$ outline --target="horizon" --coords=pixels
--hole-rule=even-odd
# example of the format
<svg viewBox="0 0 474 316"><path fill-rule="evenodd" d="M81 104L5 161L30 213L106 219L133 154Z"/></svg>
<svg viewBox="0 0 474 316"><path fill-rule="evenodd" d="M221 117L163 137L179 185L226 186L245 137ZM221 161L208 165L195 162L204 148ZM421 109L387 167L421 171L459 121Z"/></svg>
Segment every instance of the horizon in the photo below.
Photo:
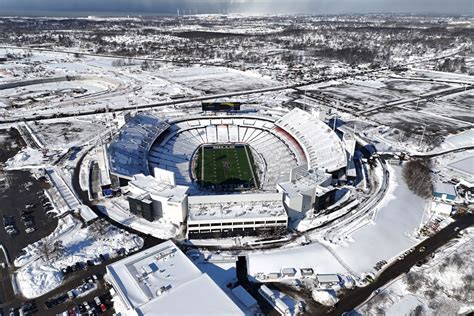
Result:
<svg viewBox="0 0 474 316"><path fill-rule="evenodd" d="M370 14L438 15L450 15L473 16L472 2L468 0L419 0L415 1L409 0L401 0L397 1L385 0L295 0L290 3L284 0L155 0L140 0L136 1L118 0L104 0L98 3L92 0L74 1L48 0L27 0L19 2L15 0L2 0L0 11L1 16L103 16L125 16L132 15L161 16L166 15L170 16L177 15L179 10L180 15L211 14L233 13L251 15L333 15Z"/></svg>

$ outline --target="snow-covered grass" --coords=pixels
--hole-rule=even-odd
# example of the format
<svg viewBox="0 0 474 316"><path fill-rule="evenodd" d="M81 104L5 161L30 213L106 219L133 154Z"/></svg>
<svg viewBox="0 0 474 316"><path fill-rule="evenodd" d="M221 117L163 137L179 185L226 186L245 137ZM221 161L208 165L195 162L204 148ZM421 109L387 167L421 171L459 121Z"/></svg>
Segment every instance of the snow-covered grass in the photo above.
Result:
<svg viewBox="0 0 474 316"><path fill-rule="evenodd" d="M360 273L370 272L377 261L382 260L388 260L396 256L401 252L413 246L416 242L414 233L419 227L422 220L426 201L410 191L401 176L401 167L393 167L393 172L391 172L391 181L389 193L380 206L376 216L372 223L363 227L351 235L350 242L343 247L339 247L334 249L349 266Z"/></svg>
<svg viewBox="0 0 474 316"><path fill-rule="evenodd" d="M44 157L43 153L38 150L28 147L26 147L21 150L13 157L8 160L5 164L7 168L11 170L14 169L28 168L31 167L35 168L43 167L48 161L48 159Z"/></svg>
<svg viewBox="0 0 474 316"><path fill-rule="evenodd" d="M79 262L96 259L100 253L112 257L117 256L116 251L122 248L129 249L140 249L143 245L143 239L105 223L97 222L85 228L81 228L82 223L73 216L69 215L59 220L57 228L53 233L34 244L24 248L25 254L15 259L14 264L18 269L15 275L21 294L27 298L34 298L53 290L61 284L63 280L61 269Z"/></svg>
<svg viewBox="0 0 474 316"><path fill-rule="evenodd" d="M64 119L60 120L51 120L46 122L34 124L30 124L31 129L33 130L35 134L46 147L50 150L57 150L61 151L72 146L79 146L93 139L105 130L104 122L102 123L95 121L80 119Z"/></svg>
<svg viewBox="0 0 474 316"><path fill-rule="evenodd" d="M277 85L277 83L251 72L244 72L227 68L217 67L213 68L207 67L192 67L188 68L177 68L165 70L160 73L161 77L176 83L178 83L193 89L200 90L209 93L220 93L234 91L258 89L274 85Z"/></svg>
<svg viewBox="0 0 474 316"><path fill-rule="evenodd" d="M316 274L346 273L346 269L334 258L330 252L321 245L316 243L305 246L297 247L288 249L284 249L273 251L255 252L248 255L248 275L255 276L260 273L268 274L271 273L279 273L284 268L294 268L298 270L297 275L301 275L299 269L304 268L312 268Z"/></svg>

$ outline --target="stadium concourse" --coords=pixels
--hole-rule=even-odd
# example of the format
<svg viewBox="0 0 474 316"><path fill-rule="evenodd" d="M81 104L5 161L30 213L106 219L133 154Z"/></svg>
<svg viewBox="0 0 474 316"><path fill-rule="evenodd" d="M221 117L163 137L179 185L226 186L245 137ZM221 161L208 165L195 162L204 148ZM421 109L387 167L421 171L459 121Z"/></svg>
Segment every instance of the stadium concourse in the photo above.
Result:
<svg viewBox="0 0 474 316"><path fill-rule="evenodd" d="M208 210L207 215L192 227L204 236L214 236L255 235L272 232L278 227L279 235L286 230L290 221L303 218L307 212L322 209L334 202L336 188L331 185L345 174L348 160L354 154L347 151L348 146L322 121L314 114L296 108L288 112L279 113L237 111L221 113L203 112L192 115L185 113L168 117L164 114L138 113L125 119L123 126L108 146L108 161L102 165L108 166L115 183L119 183L128 205L121 203L121 212L127 209L131 215L146 219L151 222L167 222L182 231L184 223L194 221L201 210ZM287 219L271 218L276 215L263 216L254 210L267 210L269 205L279 204ZM216 199L199 197L220 194L220 199L225 201L216 206ZM175 216L171 213L178 209L184 211L184 216ZM233 195L229 200L222 197L227 194ZM199 234L194 233L192 238L199 238ZM106 213L113 214L113 207ZM232 209L232 212L222 212L226 209ZM150 189L145 184L150 182Z"/></svg>

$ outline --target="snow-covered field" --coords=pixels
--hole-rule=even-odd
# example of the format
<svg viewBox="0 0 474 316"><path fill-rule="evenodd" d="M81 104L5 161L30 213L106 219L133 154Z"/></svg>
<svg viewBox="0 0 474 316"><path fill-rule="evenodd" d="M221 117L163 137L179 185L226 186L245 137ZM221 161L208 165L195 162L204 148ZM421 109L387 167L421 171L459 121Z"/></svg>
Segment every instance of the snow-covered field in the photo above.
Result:
<svg viewBox="0 0 474 316"><path fill-rule="evenodd" d="M250 90L277 85L277 83L269 79L264 78L256 73L246 72L220 67L213 68L205 67L192 67L188 68L180 68L168 69L160 72L159 76L165 79L194 89L203 91L210 94L245 90Z"/></svg>
<svg viewBox="0 0 474 316"><path fill-rule="evenodd" d="M59 220L57 229L50 235L35 243L24 248L25 253L14 260L14 264L18 269L15 274L15 278L21 293L25 298L34 298L46 293L60 286L63 280L61 269L79 262L84 262L97 258L99 254L112 257L116 256L116 250L123 248L130 250L140 249L143 245L143 239L105 223L97 222L85 228L81 228L82 223L71 215L67 216Z"/></svg>
<svg viewBox="0 0 474 316"><path fill-rule="evenodd" d="M440 146L444 149L461 148L459 147L473 146L474 144L474 127L463 132L454 135L448 136L445 140Z"/></svg>
<svg viewBox="0 0 474 316"><path fill-rule="evenodd" d="M371 272L377 261L383 260L387 261L417 243L414 234L421 224L424 212L426 201L410 191L401 176L401 167L393 167L392 177L390 185L391 187L388 195L380 206L373 221L352 234L349 241L346 245L334 248L337 253L351 268L359 273Z"/></svg>
<svg viewBox="0 0 474 316"><path fill-rule="evenodd" d="M249 253L248 258L248 275L255 276L259 273L269 274L270 273L280 273L281 269L286 268L293 268L297 269L306 268L312 268L316 274L327 274L336 273L347 274L346 270L327 249L326 249L321 245L316 243L310 245L279 250ZM299 275L299 270L296 275Z"/></svg>
<svg viewBox="0 0 474 316"><path fill-rule="evenodd" d="M28 167L38 168L43 167L49 160L44 157L43 153L38 150L28 147L21 150L13 157L8 160L5 164L7 168L11 170L13 169L30 168Z"/></svg>

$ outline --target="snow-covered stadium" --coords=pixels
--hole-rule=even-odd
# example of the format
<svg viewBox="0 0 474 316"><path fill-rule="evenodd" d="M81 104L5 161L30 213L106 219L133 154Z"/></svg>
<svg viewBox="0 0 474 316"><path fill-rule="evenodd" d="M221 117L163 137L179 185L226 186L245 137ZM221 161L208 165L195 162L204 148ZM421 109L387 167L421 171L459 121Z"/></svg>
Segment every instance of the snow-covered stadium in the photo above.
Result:
<svg viewBox="0 0 474 316"><path fill-rule="evenodd" d="M138 114L128 121L109 147L110 159L110 166L112 173L122 178L131 179L134 174L152 174L155 167L172 171L175 175L177 184L189 186L193 189L197 189L193 181L191 161L194 154L202 144L249 144L263 174L262 190L274 190L277 183L288 179L290 170L297 166L308 163L310 169L320 169L332 173L344 169L348 163L344 144L334 132L323 122L316 117L300 109L293 109L292 111L280 117L251 114L213 115L199 115L175 119L169 121L165 118L158 118L149 114Z"/></svg>
<svg viewBox="0 0 474 316"><path fill-rule="evenodd" d="M337 179L344 174L351 154L346 151L346 145L328 125L311 113L296 108L288 112L237 112L227 113L206 112L176 116L172 118L146 113L140 113L128 119L108 147L110 173L119 178L122 184L129 183L131 195L129 199L131 212L151 220L176 217L166 215L170 211L180 213L174 224L180 225L197 217L196 213L189 215L188 200L182 198L183 188L188 188L187 195L196 196L233 193L232 201L220 206L213 202L199 207L208 211L206 215L213 214L229 222L229 218L223 215L223 209L232 208L239 204L245 214L246 205L255 205L255 194L274 195L261 201L274 200L276 191L282 195L280 201L288 213L303 215L307 211L332 200L331 178ZM228 186L201 186L204 181L198 181L197 170L197 152L204 146L227 149L245 145L244 158L247 157L251 169L249 172L257 185L253 187L240 185L238 190L225 190ZM214 173L210 178L227 181L245 173L244 166L240 165L237 153L231 152L228 156L212 153L214 159L211 165L203 160L202 168ZM146 176L151 184L159 182L167 182L162 192L156 188L146 190ZM218 179L216 169L222 168L220 159L224 159L224 167ZM232 222L232 232L241 222ZM181 198L173 198L173 187ZM278 224L270 218L264 224ZM261 202L261 209L266 209L265 202ZM291 192L285 192L287 187L291 187ZM280 185L290 181L291 185Z"/></svg>

